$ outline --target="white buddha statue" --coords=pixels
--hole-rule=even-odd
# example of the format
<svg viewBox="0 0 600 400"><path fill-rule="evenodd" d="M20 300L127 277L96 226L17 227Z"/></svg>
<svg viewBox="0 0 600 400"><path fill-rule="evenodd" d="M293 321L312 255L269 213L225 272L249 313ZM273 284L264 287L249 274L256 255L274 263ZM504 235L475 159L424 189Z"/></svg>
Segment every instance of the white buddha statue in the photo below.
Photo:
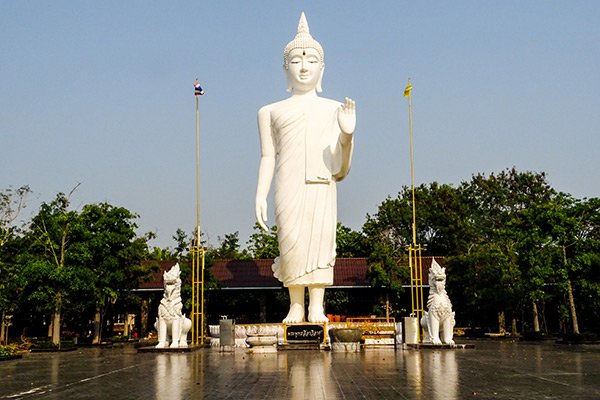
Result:
<svg viewBox="0 0 600 400"><path fill-rule="evenodd" d="M333 271L336 253L336 227L337 223L336 182L341 180L349 173L353 144L353 135L356 123L355 102L347 97L343 103L319 97L324 69L324 55L322 47L310 34L304 13L301 14L296 37L284 49L284 67L291 96L287 99L264 106L258 111L258 123L261 146L261 156L256 196L256 217L260 226L267 232L267 198L273 177L275 177L275 215L280 254L273 264L274 276L288 288L290 296L290 310L283 323L298 323L305 321L304 296L306 287L309 292L308 322L322 323L327 321L323 304L325 287L333 284Z"/></svg>

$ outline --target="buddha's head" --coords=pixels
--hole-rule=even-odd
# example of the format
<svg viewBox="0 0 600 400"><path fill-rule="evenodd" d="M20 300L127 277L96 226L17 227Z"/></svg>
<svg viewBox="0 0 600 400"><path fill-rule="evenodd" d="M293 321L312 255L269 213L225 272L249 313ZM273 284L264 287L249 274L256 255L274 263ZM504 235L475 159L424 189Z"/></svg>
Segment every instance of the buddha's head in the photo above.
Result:
<svg viewBox="0 0 600 400"><path fill-rule="evenodd" d="M322 46L310 35L307 21L303 12L299 22L296 36L292 41L288 43L284 50L284 68L288 82L288 91L298 90L304 92L316 89L317 92L321 92L321 85L324 68L324 54Z"/></svg>

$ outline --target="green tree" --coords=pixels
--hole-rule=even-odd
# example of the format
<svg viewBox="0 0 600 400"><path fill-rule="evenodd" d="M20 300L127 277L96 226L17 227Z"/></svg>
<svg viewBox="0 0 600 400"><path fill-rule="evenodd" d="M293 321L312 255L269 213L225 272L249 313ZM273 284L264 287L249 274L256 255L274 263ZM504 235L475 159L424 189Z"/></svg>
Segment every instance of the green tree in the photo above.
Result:
<svg viewBox="0 0 600 400"><path fill-rule="evenodd" d="M185 233L185 231L178 227L175 234L172 237L174 241L175 239L176 245L174 249L174 254L177 259L184 257L189 253L189 247L191 242L191 238Z"/></svg>
<svg viewBox="0 0 600 400"><path fill-rule="evenodd" d="M93 343L101 343L101 327L109 306L118 300L122 300L129 294L131 289L137 288L140 282L149 278L154 270L150 263L142 263L148 255L147 243L148 237L137 237L135 231L137 227L135 220L139 217L123 207L118 207L105 203L85 205L80 213L76 241L73 245L79 257L79 263L86 271L88 277L87 282L92 295L95 310Z"/></svg>
<svg viewBox="0 0 600 400"><path fill-rule="evenodd" d="M22 209L25 207L27 195L31 192L29 186L22 186L17 189L10 188L6 189L0 193L0 312L0 343L5 343L7 339L7 333L6 316L11 314L16 310L20 289L17 283L17 279L18 269L16 263L17 255L21 253L19 236L20 232L18 227L14 223Z"/></svg>
<svg viewBox="0 0 600 400"><path fill-rule="evenodd" d="M277 236L277 227L273 226L269 232L264 232L257 223L253 226L254 231L250 236L247 246L251 257L255 259L270 259L279 256L279 250ZM338 257L365 257L368 255L364 242L364 238L361 232L354 231L338 222L336 233L336 249Z"/></svg>
<svg viewBox="0 0 600 400"><path fill-rule="evenodd" d="M0 344L6 343L8 336L8 316L14 314L18 309L19 300L22 290L18 280L20 269L16 261L18 256L22 251L22 241L19 237L15 236L5 240L4 244L0 248L0 309L1 313Z"/></svg>
<svg viewBox="0 0 600 400"><path fill-rule="evenodd" d="M521 272L517 260L517 255L508 243L489 242L476 245L467 253L453 256L446 259L447 275L447 288L454 308L460 316L461 323L470 326L494 326L497 322L496 317L507 312L515 318L517 312L520 308L524 290ZM502 325L499 330L506 329Z"/></svg>
<svg viewBox="0 0 600 400"><path fill-rule="evenodd" d="M464 253L469 248L469 243L472 238L472 233L467 222L469 211L461 196L460 190L450 185L434 182L428 185L423 184L416 188L415 194L418 242L425 246L425 254L433 256L450 256Z"/></svg>
<svg viewBox="0 0 600 400"><path fill-rule="evenodd" d="M0 248L9 240L14 236L18 229L13 223L17 218L21 211L26 205L26 198L31 192L30 187L25 185L17 189L10 188L6 189L0 193Z"/></svg>
<svg viewBox="0 0 600 400"><path fill-rule="evenodd" d="M403 292L402 283L407 274L401 267L401 263L405 258L405 250L410 242L410 220L412 213L410 206L407 206L405 201L400 194L397 199L387 199L379 206L377 214L373 216L368 215L367 220L363 227L363 232L368 253L368 265L367 278L379 297L379 305L375 306L374 312L380 314L384 312L388 313L390 309L399 309L400 296Z"/></svg>
<svg viewBox="0 0 600 400"><path fill-rule="evenodd" d="M60 342L60 331L63 311L71 305L72 295L86 287L87 276L79 269L76 261L79 257L72 247L73 231L77 230L78 218L77 212L69 210L69 196L60 192L52 202L42 204L39 212L32 220L30 228L26 234L28 243L27 252L22 255L23 269L20 279L25 289L26 299L36 305L39 310L50 312L51 316L49 335L57 346Z"/></svg>
<svg viewBox="0 0 600 400"><path fill-rule="evenodd" d="M457 189L449 185L434 183L415 186L415 202L416 236L417 243L423 246L425 255L440 256L447 256L464 252L468 247L470 231L467 222L467 215L469 211ZM381 203L376 214L367 216L367 221L363 227L363 232L367 237L374 234L378 241L383 239L388 245L401 249L407 249L412 242L413 209L411 188L404 186L395 199L388 198Z"/></svg>
<svg viewBox="0 0 600 400"><path fill-rule="evenodd" d="M226 234L223 238L219 237L220 244L219 247L210 250L211 256L214 259L243 260L246 259L250 259L250 255L245 249L243 250L240 249L239 237L239 232L233 232L235 233Z"/></svg>
<svg viewBox="0 0 600 400"><path fill-rule="evenodd" d="M254 232L250 236L249 240L247 244L250 255L255 259L269 259L277 257L279 254L279 249L277 237L277 226L274 225L269 232L264 232L256 222L253 228Z"/></svg>
<svg viewBox="0 0 600 400"><path fill-rule="evenodd" d="M85 205L80 213L69 209L69 196L60 192L52 202L42 204L39 212L32 220L30 226L23 239L26 249L19 259L23 266L20 281L24 290L24 299L39 311L52 313L49 334L56 345L60 343L60 332L64 313L74 310L80 315L89 304L95 309L95 341L99 343L101 322L109 306L118 300L124 300L133 288L137 287L140 281L151 276L152 266L141 262L148 257L147 242L149 236L137 237L135 231L137 227L134 221L138 216L123 208L110 205L106 203Z"/></svg>
<svg viewBox="0 0 600 400"><path fill-rule="evenodd" d="M380 204L375 215L368 215L362 232L365 251L369 256L369 268L368 277L373 287L381 290L388 309L390 301L396 308L402 291L402 283L408 281L409 271L401 266L407 264L407 256L408 248L413 239L413 210L412 189L405 185L395 198L389 197ZM424 184L415 188L416 241L424 248L423 255L444 256L455 254L468 247L465 220L466 209L457 190L449 185L441 185L435 182L428 185Z"/></svg>
<svg viewBox="0 0 600 400"><path fill-rule="evenodd" d="M153 247L149 255L149 259L157 261L180 260L187 259L192 240L190 235L186 234L184 230L178 227L172 238L176 243L175 248L167 247L165 248ZM149 237L149 240L156 238L154 237Z"/></svg>
<svg viewBox="0 0 600 400"><path fill-rule="evenodd" d="M343 257L347 258L356 257L367 257L368 255L367 247L365 243L365 239L361 232L352 230L352 229L338 222L336 232L336 249L337 257Z"/></svg>
<svg viewBox="0 0 600 400"><path fill-rule="evenodd" d="M545 232L541 240L543 249L549 254L551 270L554 278L551 282L558 285L567 300L567 308L571 323L571 330L576 335L580 333L576 302L577 292L593 302L594 296L600 292L598 275L587 273L598 267L600 244L600 198L577 200L568 195L561 193L552 201L529 211L532 228L531 230Z"/></svg>
<svg viewBox="0 0 600 400"><path fill-rule="evenodd" d="M578 200L572 210L571 216L576 220L574 240L566 241L563 250L563 260L568 268L573 290L579 294L580 298L577 306L585 312L582 316L586 325L596 331L600 331L600 209L600 198Z"/></svg>
<svg viewBox="0 0 600 400"><path fill-rule="evenodd" d="M533 322L534 330L539 328L537 304L548 296L542 283L550 279L551 270L547 262L546 253L539 250L543 242L542 233L532 234L530 225L527 219L527 211L551 202L556 193L547 182L545 173L519 172L514 168L489 175L477 174L459 187L461 200L468 209L464 231L469 239L466 251L462 253L455 264L452 259L448 260L451 274L462 273L452 267L459 265L468 266L490 276L478 276L480 282L494 281L503 283L503 286L495 286L493 297L503 301L486 303L502 308L495 311L500 314L511 310L514 320L518 310L526 304L530 304L533 314ZM463 293L471 299L479 299L483 302L491 300L484 293L490 294L489 290L478 285L465 286L456 286L449 290L450 295L454 291ZM464 279L454 282L459 285ZM494 253L497 257L488 257ZM473 289L473 293L464 289Z"/></svg>

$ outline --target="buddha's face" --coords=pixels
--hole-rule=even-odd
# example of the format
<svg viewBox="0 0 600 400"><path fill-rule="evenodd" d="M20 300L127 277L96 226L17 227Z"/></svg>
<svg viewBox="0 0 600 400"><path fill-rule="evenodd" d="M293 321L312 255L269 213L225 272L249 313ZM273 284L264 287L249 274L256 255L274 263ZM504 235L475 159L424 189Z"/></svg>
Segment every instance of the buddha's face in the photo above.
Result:
<svg viewBox="0 0 600 400"><path fill-rule="evenodd" d="M292 50L289 55L289 62L287 70L288 84L291 89L298 92L305 92L319 88L324 66L316 49L308 48L303 49L298 48Z"/></svg>

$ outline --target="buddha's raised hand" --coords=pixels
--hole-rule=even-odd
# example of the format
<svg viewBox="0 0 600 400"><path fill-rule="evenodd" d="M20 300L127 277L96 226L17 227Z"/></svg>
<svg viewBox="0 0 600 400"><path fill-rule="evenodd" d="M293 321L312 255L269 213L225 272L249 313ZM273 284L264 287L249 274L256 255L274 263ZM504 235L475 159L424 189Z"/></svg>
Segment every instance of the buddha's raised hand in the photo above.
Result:
<svg viewBox="0 0 600 400"><path fill-rule="evenodd" d="M338 113L338 118L337 116L339 126L342 132L347 134L351 134L354 132L356 123L356 106L354 100L346 97L344 103L341 104Z"/></svg>

